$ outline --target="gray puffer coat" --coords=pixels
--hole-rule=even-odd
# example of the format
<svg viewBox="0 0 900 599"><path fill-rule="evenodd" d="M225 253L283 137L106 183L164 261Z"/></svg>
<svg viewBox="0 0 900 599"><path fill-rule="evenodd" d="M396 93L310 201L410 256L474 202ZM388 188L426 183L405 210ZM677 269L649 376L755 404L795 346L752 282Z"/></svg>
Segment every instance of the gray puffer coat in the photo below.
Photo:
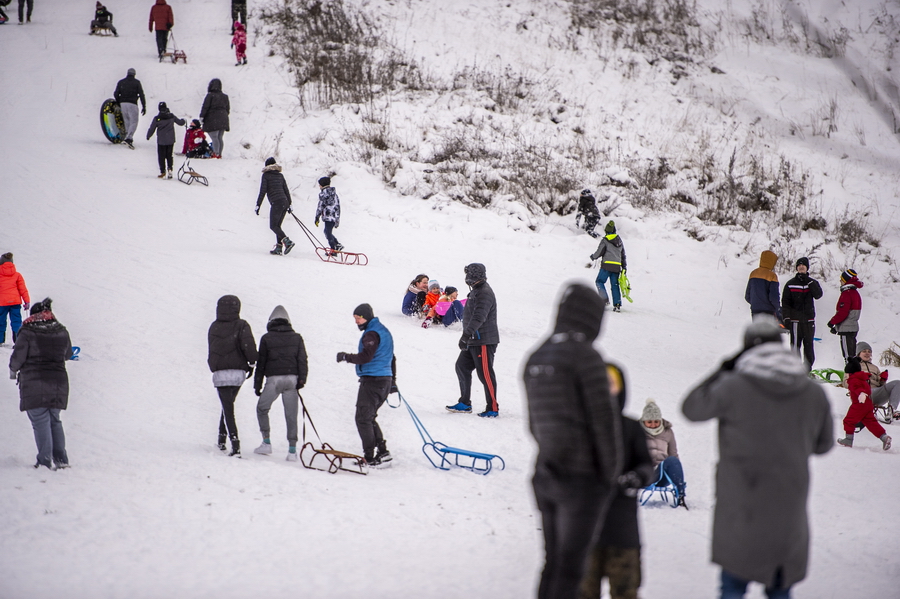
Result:
<svg viewBox="0 0 900 599"><path fill-rule="evenodd" d="M150 140L155 131L157 138L157 145L165 146L166 145L174 145L176 141L175 132L175 124L182 126L186 125L184 119L179 118L167 110L162 110L153 119L147 133L147 140Z"/></svg>
<svg viewBox="0 0 900 599"><path fill-rule="evenodd" d="M682 406L683 414L693 422L718 418L719 461L716 476L716 503L713 528L712 561L739 578L772 586L778 570L782 569L782 587L788 587L804 579L807 571L809 540L807 505L809 490L808 456L827 452L834 443L830 405L820 386L808 378L806 368L800 358L778 343L768 342L746 350L737 360L733 370L719 370L689 393Z"/></svg>
<svg viewBox="0 0 900 599"><path fill-rule="evenodd" d="M11 378L18 378L20 398L20 411L40 408L67 409L69 386L65 363L72 355L72 348L69 335L65 327L57 321L50 311L45 311L27 318L18 334L9 365Z"/></svg>

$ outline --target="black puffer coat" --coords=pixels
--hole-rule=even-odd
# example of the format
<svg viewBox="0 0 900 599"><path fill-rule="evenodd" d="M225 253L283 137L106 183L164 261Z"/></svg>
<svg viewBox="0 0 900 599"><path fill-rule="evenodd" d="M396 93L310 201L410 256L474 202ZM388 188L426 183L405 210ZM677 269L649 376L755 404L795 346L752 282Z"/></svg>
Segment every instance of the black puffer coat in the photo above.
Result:
<svg viewBox="0 0 900 599"><path fill-rule="evenodd" d="M285 206L290 207L292 202L289 189L282 173L282 166L275 164L264 167L262 174L259 194L256 204L259 208L267 194L271 206Z"/></svg>
<svg viewBox="0 0 900 599"><path fill-rule="evenodd" d="M20 396L20 411L40 408L67 409L69 386L65 363L72 355L72 348L70 338L66 328L57 321L51 312L44 311L27 319L19 331L9 365L11 373L18 373L18 381Z"/></svg>
<svg viewBox="0 0 900 599"><path fill-rule="evenodd" d="M596 291L584 285L574 284L567 288L561 301L554 333L528 358L523 375L528 401L530 430L539 446L536 468L564 476L594 476L600 483L613 487L622 468L622 432L620 407L610 397L605 363L592 344L598 335L604 312L604 303Z"/></svg>
<svg viewBox="0 0 900 599"><path fill-rule="evenodd" d="M217 131L230 131L229 123L230 103L228 96L222 92L222 84L220 80L216 78L211 80L208 87L208 93L205 98L200 113L203 129L208 132Z"/></svg>
<svg viewBox="0 0 900 599"><path fill-rule="evenodd" d="M208 343L209 347L208 364L211 371L235 369L249 371L258 358L258 352L250 325L240 318L240 299L233 295L225 295L218 300L216 320L211 324L208 333Z"/></svg>
<svg viewBox="0 0 900 599"><path fill-rule="evenodd" d="M465 267L466 283L472 287L465 305L463 316L463 336L467 338L469 346L494 345L499 343L499 332L497 322L497 308L495 294L486 280L486 270L483 264L473 263Z"/></svg>
<svg viewBox="0 0 900 599"><path fill-rule="evenodd" d="M289 321L282 318L277 318L268 322L267 327L267 333L262 336L260 343L258 364L254 379L254 386L257 391L261 390L266 376L285 375L297 375L297 382L298 388L305 385L308 373L308 361L304 342L301 335L293 330Z"/></svg>

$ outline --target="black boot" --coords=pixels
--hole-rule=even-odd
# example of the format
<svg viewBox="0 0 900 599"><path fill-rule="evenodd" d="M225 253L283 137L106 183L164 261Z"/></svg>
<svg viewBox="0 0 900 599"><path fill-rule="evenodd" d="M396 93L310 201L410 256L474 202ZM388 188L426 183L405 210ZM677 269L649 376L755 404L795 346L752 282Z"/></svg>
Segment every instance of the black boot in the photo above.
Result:
<svg viewBox="0 0 900 599"><path fill-rule="evenodd" d="M227 450L226 441L226 435L222 434L219 434L218 439L218 444L217 442L218 449L222 451L226 451Z"/></svg>
<svg viewBox="0 0 900 599"><path fill-rule="evenodd" d="M232 451L227 455L234 456L240 458L241 456L240 445L240 441L236 435L232 435L230 439L231 441Z"/></svg>

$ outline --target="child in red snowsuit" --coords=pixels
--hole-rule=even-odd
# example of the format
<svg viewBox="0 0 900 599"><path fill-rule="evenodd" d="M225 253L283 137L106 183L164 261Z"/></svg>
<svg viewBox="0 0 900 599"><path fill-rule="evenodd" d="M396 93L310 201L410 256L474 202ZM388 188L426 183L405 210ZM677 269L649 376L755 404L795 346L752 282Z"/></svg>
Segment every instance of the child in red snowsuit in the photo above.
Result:
<svg viewBox="0 0 900 599"><path fill-rule="evenodd" d="M246 41L247 39L244 25L236 21L234 24L234 28L235 32L232 41L231 46L235 51L237 61L235 66L239 66L242 64L247 64L246 51Z"/></svg>
<svg viewBox="0 0 900 599"><path fill-rule="evenodd" d="M186 155L189 158L209 158L211 153L205 134L198 119L193 119L190 127L185 134L182 154Z"/></svg>
<svg viewBox="0 0 900 599"><path fill-rule="evenodd" d="M874 416L874 408L871 396L871 386L869 382L869 372L862 371L859 357L849 359L844 371L849 375L846 380L851 399L851 405L843 421L844 430L846 435L845 439L838 439L839 444L846 447L852 447L854 434L857 423L862 423L870 432L881 440L883 444L883 450L887 451L891 446L891 437L886 434L885 430L877 421Z"/></svg>

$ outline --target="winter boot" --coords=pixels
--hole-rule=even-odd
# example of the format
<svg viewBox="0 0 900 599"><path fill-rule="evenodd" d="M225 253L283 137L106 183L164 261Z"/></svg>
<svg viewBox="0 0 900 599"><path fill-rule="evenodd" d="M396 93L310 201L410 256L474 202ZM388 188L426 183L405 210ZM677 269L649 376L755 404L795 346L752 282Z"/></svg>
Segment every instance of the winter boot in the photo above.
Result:
<svg viewBox="0 0 900 599"><path fill-rule="evenodd" d="M166 175L165 172L161 172L158 176L159 179L164 179Z"/></svg>
<svg viewBox="0 0 900 599"><path fill-rule="evenodd" d="M621 312L621 304L614 304L613 311L616 312Z"/></svg>
<svg viewBox="0 0 900 599"><path fill-rule="evenodd" d="M386 447L386 442L382 442L382 444L378 446L376 455L380 462L384 463L392 461L392 457L390 453Z"/></svg>
<svg viewBox="0 0 900 599"><path fill-rule="evenodd" d="M892 438L886 434L885 434L880 437L880 439L883 444L883 451L887 451L891 448Z"/></svg>
<svg viewBox="0 0 900 599"><path fill-rule="evenodd" d="M231 444L232 448L230 453L227 455L241 458L240 441L236 436L231 436Z"/></svg>
<svg viewBox="0 0 900 599"><path fill-rule="evenodd" d="M273 451L271 444L268 440L264 440L260 445L260 446L254 449L254 453L262 455L271 455Z"/></svg>
<svg viewBox="0 0 900 599"><path fill-rule="evenodd" d="M335 247L332 249L337 252L341 251L344 247L342 244L338 243L336 243Z"/></svg>
<svg viewBox="0 0 900 599"><path fill-rule="evenodd" d="M275 255L282 255L282 244L278 242L270 252L270 254Z"/></svg>
<svg viewBox="0 0 900 599"><path fill-rule="evenodd" d="M449 412L458 413L471 413L472 409L471 405L467 405L459 401L456 405L446 406L446 408Z"/></svg>
<svg viewBox="0 0 900 599"><path fill-rule="evenodd" d="M243 57L242 61L245 66L247 63L247 57L245 57L247 56Z"/></svg>
<svg viewBox="0 0 900 599"><path fill-rule="evenodd" d="M292 250L295 245L296 244L287 237L282 240L283 248L283 254L286 255Z"/></svg>
<svg viewBox="0 0 900 599"><path fill-rule="evenodd" d="M848 447L852 447L853 443L853 439L854 435L852 434L847 434L845 438L836 440L838 441L836 442L842 446Z"/></svg>
<svg viewBox="0 0 900 599"><path fill-rule="evenodd" d="M226 442L227 437L223 434L219 434L218 439L217 446L219 450L224 451L228 450L227 449Z"/></svg>

